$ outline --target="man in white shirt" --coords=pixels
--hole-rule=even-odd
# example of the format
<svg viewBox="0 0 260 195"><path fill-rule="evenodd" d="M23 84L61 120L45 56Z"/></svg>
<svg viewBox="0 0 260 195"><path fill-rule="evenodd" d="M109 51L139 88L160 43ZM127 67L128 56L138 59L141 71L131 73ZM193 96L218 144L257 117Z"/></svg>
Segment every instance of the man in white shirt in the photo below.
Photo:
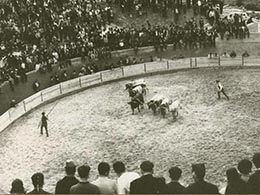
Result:
<svg viewBox="0 0 260 195"><path fill-rule="evenodd" d="M116 181L113 180L108 178L110 170L110 168L109 164L105 162L101 162L98 166L99 178L91 183L95 185L99 188L101 194L117 194L117 188Z"/></svg>
<svg viewBox="0 0 260 195"><path fill-rule="evenodd" d="M222 92L227 99L228 101L229 99L229 98L225 92L223 86L219 80L216 80L217 87L218 93L218 99L220 99L220 95Z"/></svg>
<svg viewBox="0 0 260 195"><path fill-rule="evenodd" d="M130 183L135 180L139 178L140 177L139 174L138 174L134 172L126 172L125 166L123 162L118 161L113 164L113 168L117 175L118 175L117 184L117 193L120 194L129 194L130 192Z"/></svg>

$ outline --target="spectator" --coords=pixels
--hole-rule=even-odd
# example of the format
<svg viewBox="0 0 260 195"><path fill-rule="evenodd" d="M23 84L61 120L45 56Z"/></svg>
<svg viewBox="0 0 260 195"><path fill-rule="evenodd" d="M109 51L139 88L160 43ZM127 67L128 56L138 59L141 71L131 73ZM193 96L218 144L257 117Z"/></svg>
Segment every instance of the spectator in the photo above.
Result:
<svg viewBox="0 0 260 195"><path fill-rule="evenodd" d="M65 168L66 176L62 179L57 182L55 190L55 194L69 194L70 190L71 187L79 182L78 179L75 178L76 167L73 161L71 160L67 160L65 166Z"/></svg>
<svg viewBox="0 0 260 195"><path fill-rule="evenodd" d="M249 57L250 56L248 52L246 50L242 55L242 57Z"/></svg>
<svg viewBox="0 0 260 195"><path fill-rule="evenodd" d="M38 80L36 79L33 84L33 88L34 92L38 92L40 88L40 84Z"/></svg>
<svg viewBox="0 0 260 195"><path fill-rule="evenodd" d="M108 163L102 162L98 165L99 178L91 183L95 185L99 188L101 194L117 194L117 189L116 182L113 180L108 178L110 170L110 167Z"/></svg>
<svg viewBox="0 0 260 195"><path fill-rule="evenodd" d="M237 55L234 50L230 53L230 57L232 58L235 58Z"/></svg>
<svg viewBox="0 0 260 195"><path fill-rule="evenodd" d="M250 193L255 194L260 194L260 153L255 153L253 157L253 162L257 170L250 176L248 183L252 191L250 191Z"/></svg>
<svg viewBox="0 0 260 195"><path fill-rule="evenodd" d="M23 183L20 179L15 179L12 183L12 187L10 191L11 194L24 194L26 193L24 188Z"/></svg>
<svg viewBox="0 0 260 195"><path fill-rule="evenodd" d="M205 175L205 165L203 164L194 164L192 165L192 169L193 177L195 182L187 187L186 189L186 193L191 194L219 194L217 186L214 185L205 181L204 179Z"/></svg>
<svg viewBox="0 0 260 195"><path fill-rule="evenodd" d="M130 194L158 194L162 193L164 188L165 188L165 183L164 179L160 178L155 178L153 175L153 171L154 165L152 162L148 161L145 161L141 164L140 169L141 167L142 176L130 183Z"/></svg>
<svg viewBox="0 0 260 195"><path fill-rule="evenodd" d="M44 175L41 173L36 173L30 178L32 179L32 183L34 187L34 189L30 192L27 194L51 194L47 192L42 189L44 184Z"/></svg>
<svg viewBox="0 0 260 195"><path fill-rule="evenodd" d="M252 162L246 159L241 160L238 164L238 169L241 175L240 174L241 179L247 183L250 177L250 173L252 172Z"/></svg>
<svg viewBox="0 0 260 195"><path fill-rule="evenodd" d="M100 191L98 187L88 182L89 175L90 169L91 168L87 165L83 165L78 168L78 175L79 173L80 180L78 184L74 185L70 188L70 194L100 194Z"/></svg>
<svg viewBox="0 0 260 195"><path fill-rule="evenodd" d="M169 175L171 179L171 182L167 184L163 192L165 194L183 194L185 191L185 187L180 184L179 182L180 176L181 178L182 170L180 168L176 167L172 167L169 171Z"/></svg>
<svg viewBox="0 0 260 195"><path fill-rule="evenodd" d="M129 194L130 190L130 183L134 180L140 177L137 173L133 172L126 172L126 169L124 163L120 161L118 161L113 164L113 168L116 173L118 177L117 182L117 190L118 194Z"/></svg>
<svg viewBox="0 0 260 195"><path fill-rule="evenodd" d="M246 183L241 179L236 169L235 168L231 168L226 171L227 178L228 184L225 191L225 194L245 194L249 193L248 187Z"/></svg>
<svg viewBox="0 0 260 195"><path fill-rule="evenodd" d="M12 108L16 107L17 103L15 99L13 99L10 104L11 109Z"/></svg>

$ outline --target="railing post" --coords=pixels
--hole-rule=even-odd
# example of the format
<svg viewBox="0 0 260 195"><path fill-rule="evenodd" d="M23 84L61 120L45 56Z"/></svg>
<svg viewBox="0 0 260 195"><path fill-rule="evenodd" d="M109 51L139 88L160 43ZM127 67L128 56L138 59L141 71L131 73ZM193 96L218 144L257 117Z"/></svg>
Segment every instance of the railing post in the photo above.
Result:
<svg viewBox="0 0 260 195"><path fill-rule="evenodd" d="M169 70L169 61L167 61L167 70Z"/></svg>
<svg viewBox="0 0 260 195"><path fill-rule="evenodd" d="M197 58L195 58L195 67L197 67Z"/></svg>
<svg viewBox="0 0 260 195"><path fill-rule="evenodd" d="M221 57L219 55L218 60L218 65L221 66Z"/></svg>
<svg viewBox="0 0 260 195"><path fill-rule="evenodd" d="M24 100L23 103L24 110L26 113L26 105Z"/></svg>
<svg viewBox="0 0 260 195"><path fill-rule="evenodd" d="M147 70L146 67L146 63L144 63L144 70L145 74Z"/></svg>
<svg viewBox="0 0 260 195"><path fill-rule="evenodd" d="M124 77L125 75L124 71L124 67L121 68L122 72L122 76Z"/></svg>
<svg viewBox="0 0 260 195"><path fill-rule="evenodd" d="M10 109L8 110L9 120L12 121L11 116Z"/></svg>
<svg viewBox="0 0 260 195"><path fill-rule="evenodd" d="M245 62L244 56L242 54L242 66L244 66Z"/></svg>
<svg viewBox="0 0 260 195"><path fill-rule="evenodd" d="M103 76L101 71L100 75L100 79L102 83L103 81Z"/></svg>
<svg viewBox="0 0 260 195"><path fill-rule="evenodd" d="M79 77L79 85L81 89L82 86L81 77Z"/></svg>
<svg viewBox="0 0 260 195"><path fill-rule="evenodd" d="M59 87L60 91L60 94L62 94L62 88L60 83Z"/></svg>
<svg viewBox="0 0 260 195"><path fill-rule="evenodd" d="M190 58L190 68L192 68L192 62L193 64L192 59L192 58Z"/></svg>
<svg viewBox="0 0 260 195"><path fill-rule="evenodd" d="M42 91L40 95L41 95L41 102L43 102L43 96Z"/></svg>

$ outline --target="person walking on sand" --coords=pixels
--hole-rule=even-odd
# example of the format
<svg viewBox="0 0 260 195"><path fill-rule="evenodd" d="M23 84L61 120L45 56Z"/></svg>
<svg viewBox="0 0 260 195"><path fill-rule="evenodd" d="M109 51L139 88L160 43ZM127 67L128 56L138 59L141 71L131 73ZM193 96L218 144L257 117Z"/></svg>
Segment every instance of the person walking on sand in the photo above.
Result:
<svg viewBox="0 0 260 195"><path fill-rule="evenodd" d="M220 99L220 94L223 93L223 94L227 99L228 101L230 99L225 92L223 86L219 80L216 80L217 87L218 93L218 99Z"/></svg>
<svg viewBox="0 0 260 195"><path fill-rule="evenodd" d="M41 132L40 132L42 136L43 132L43 128L45 128L47 138L48 136L49 138L48 129L47 125L48 126L47 122L48 120L47 116L45 116L45 112L42 113L41 124Z"/></svg>

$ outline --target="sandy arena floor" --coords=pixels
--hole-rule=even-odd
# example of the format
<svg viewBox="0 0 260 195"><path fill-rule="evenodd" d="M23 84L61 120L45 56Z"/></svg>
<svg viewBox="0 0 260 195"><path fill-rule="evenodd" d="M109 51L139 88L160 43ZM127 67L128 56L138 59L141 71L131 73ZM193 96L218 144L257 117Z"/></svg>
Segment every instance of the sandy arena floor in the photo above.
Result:
<svg viewBox="0 0 260 195"><path fill-rule="evenodd" d="M150 77L146 78L148 86L150 90L147 99L157 93L164 94L174 99L182 100L184 107L177 122L173 122L171 117L164 119L159 116L153 116L152 112L145 109L140 114L132 115L128 104L128 95L124 90L125 81L90 89L80 93L61 99L49 117L50 137L41 136L37 127L43 110L48 112L56 102L44 106L21 118L0 135L0 153L1 157L0 166L0 189L4 192L9 192L12 180L18 178L23 180L27 190L31 190L32 186L30 178L32 174L38 171L43 172L45 176L45 189L54 193L55 184L64 174L63 166L66 159L71 158L79 165L87 163L92 167L91 180L95 179L97 173L96 169L99 162L106 161L111 164L116 160L122 160L127 164L129 169L137 171L141 161L148 159L155 163L155 175L167 177L167 169L174 165L180 166L184 171L182 181L185 185L191 182L191 163L206 162L207 172L207 179L221 187L225 182L225 173L226 169L237 164L242 158L251 158L253 153L260 150L259 134L260 120L260 69L248 69L224 70L204 69ZM232 98L227 102L224 98L218 101L215 88L215 79L220 79L225 86L227 94Z"/></svg>

